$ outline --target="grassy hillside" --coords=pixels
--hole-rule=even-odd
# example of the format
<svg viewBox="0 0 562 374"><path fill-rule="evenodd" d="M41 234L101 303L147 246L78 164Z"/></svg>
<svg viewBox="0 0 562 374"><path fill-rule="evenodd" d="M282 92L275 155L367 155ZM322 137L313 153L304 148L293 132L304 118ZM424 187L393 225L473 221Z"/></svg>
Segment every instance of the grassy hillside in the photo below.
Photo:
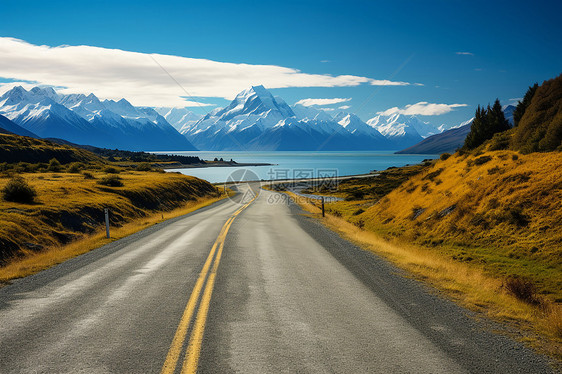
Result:
<svg viewBox="0 0 562 374"><path fill-rule="evenodd" d="M360 199L330 204L329 210L345 217L351 222L390 239L396 237L434 249L454 260L473 264L503 277L518 276L531 279L541 293L557 302L562 302L562 204L562 153L551 153L522 155L509 151L499 151L473 155L456 155L444 160L439 160L431 167L407 181L380 200L366 200Z"/></svg>
<svg viewBox="0 0 562 374"><path fill-rule="evenodd" d="M119 187L112 187L98 183L111 176L101 171L91 171L84 174L56 173L27 173L22 175L28 184L36 190L37 196L32 204L25 204L0 200L0 264L9 262L11 258L35 251L40 251L71 242L104 228L104 208L110 208L111 226L117 227L134 220L158 212L168 211L183 206L190 201L217 196L216 188L207 182L196 178L173 173L143 172L129 171L111 175L123 184ZM7 184L10 178L5 175L0 177L0 191Z"/></svg>
<svg viewBox="0 0 562 374"><path fill-rule="evenodd" d="M512 144L512 148L526 153L540 151L545 151L562 150L562 74L558 77L545 82L537 89L533 96L530 104L526 109L518 125L513 131Z"/></svg>
<svg viewBox="0 0 562 374"><path fill-rule="evenodd" d="M89 151L65 145L57 144L49 141L20 136L12 134L4 134L0 133L0 163L17 163L21 162L32 163L48 163L51 159L55 158L63 164L74 162L99 162L103 160L98 156Z"/></svg>

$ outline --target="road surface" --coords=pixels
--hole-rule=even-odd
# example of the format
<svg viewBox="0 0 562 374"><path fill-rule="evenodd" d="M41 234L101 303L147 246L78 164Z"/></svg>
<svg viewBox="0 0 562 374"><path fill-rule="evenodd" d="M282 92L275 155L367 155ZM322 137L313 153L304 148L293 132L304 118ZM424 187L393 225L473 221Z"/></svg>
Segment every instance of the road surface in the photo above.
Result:
<svg viewBox="0 0 562 374"><path fill-rule="evenodd" d="M0 289L0 373L232 373L552 373L545 359L510 339L490 332L494 325L480 323L466 311L441 297L436 292L409 278L383 260L356 247L325 228L274 192L262 191L255 200L246 185L241 185L237 201L225 200L197 212L162 223Z"/></svg>

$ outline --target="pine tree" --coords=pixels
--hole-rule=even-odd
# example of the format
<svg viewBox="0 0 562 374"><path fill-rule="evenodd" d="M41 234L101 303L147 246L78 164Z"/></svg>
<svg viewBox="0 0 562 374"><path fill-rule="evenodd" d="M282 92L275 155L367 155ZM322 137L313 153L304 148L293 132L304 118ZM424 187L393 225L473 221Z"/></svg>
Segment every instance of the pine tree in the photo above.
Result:
<svg viewBox="0 0 562 374"><path fill-rule="evenodd" d="M533 97L538 87L538 83L533 84L535 85L529 87L522 101L519 101L513 113L514 126L518 126L520 120L523 116L527 108L530 104Z"/></svg>
<svg viewBox="0 0 562 374"><path fill-rule="evenodd" d="M489 127L491 133L490 138L496 133L506 131L510 129L511 127L509 123L506 119L501 106L499 99L496 99L492 108L488 110Z"/></svg>
<svg viewBox="0 0 562 374"><path fill-rule="evenodd" d="M465 137L464 149L471 149L475 148L483 142L484 134L483 132L486 126L485 121L486 121L485 110L478 105L475 116L472 122L470 131L466 138Z"/></svg>
<svg viewBox="0 0 562 374"><path fill-rule="evenodd" d="M487 140L492 138L496 133L505 131L510 129L509 123L506 119L501 106L500 102L497 98L493 106L488 105L486 109L479 107L477 108L474 119L471 126L471 129L465 140L463 148L468 150L473 149L481 145Z"/></svg>

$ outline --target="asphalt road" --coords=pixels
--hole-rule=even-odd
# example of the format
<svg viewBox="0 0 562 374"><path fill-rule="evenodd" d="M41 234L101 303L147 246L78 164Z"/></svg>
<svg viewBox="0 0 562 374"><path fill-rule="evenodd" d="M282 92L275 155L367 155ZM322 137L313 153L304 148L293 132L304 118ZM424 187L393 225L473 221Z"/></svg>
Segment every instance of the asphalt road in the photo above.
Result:
<svg viewBox="0 0 562 374"><path fill-rule="evenodd" d="M467 311L446 300L436 292L409 278L383 260L354 246L308 217L296 206L273 192L262 191L254 201L251 194L239 194L236 202L226 200L188 215L160 224L0 289L0 373L156 373L160 372L249 373L552 373L545 358L535 354L509 338L490 332L498 326L478 321ZM241 185L240 192L247 192L247 185Z"/></svg>

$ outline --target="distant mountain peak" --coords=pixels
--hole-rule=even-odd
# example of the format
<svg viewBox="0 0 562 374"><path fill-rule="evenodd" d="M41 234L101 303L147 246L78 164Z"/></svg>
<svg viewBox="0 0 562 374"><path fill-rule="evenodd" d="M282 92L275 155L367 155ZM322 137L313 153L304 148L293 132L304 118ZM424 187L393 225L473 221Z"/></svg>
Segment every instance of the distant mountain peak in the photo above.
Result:
<svg viewBox="0 0 562 374"><path fill-rule="evenodd" d="M238 125L242 122L247 122L251 116L255 117L255 121L263 126L272 127L284 118L295 116L294 112L284 101L278 102L269 91L261 86L252 86L244 90L237 95L227 107L212 112L206 115L200 122L201 126L195 126L200 130L202 126L206 128L214 124L223 124L231 120Z"/></svg>
<svg viewBox="0 0 562 374"><path fill-rule="evenodd" d="M83 94L59 94L51 87L35 87L28 91L18 85L4 94L0 100L0 112L17 125L42 137L60 138L79 144L88 144L96 146L137 150L193 150L194 146L153 109L135 107L124 98L118 101L108 100L101 101L92 93L87 96Z"/></svg>
<svg viewBox="0 0 562 374"><path fill-rule="evenodd" d="M13 88L5 92L0 98L0 99L5 100L3 99L22 100L28 93L22 86L14 86Z"/></svg>
<svg viewBox="0 0 562 374"><path fill-rule="evenodd" d="M29 92L32 92L33 94L46 96L49 97L57 97L58 95L55 90L51 87L50 86L42 87L37 86L32 88Z"/></svg>

